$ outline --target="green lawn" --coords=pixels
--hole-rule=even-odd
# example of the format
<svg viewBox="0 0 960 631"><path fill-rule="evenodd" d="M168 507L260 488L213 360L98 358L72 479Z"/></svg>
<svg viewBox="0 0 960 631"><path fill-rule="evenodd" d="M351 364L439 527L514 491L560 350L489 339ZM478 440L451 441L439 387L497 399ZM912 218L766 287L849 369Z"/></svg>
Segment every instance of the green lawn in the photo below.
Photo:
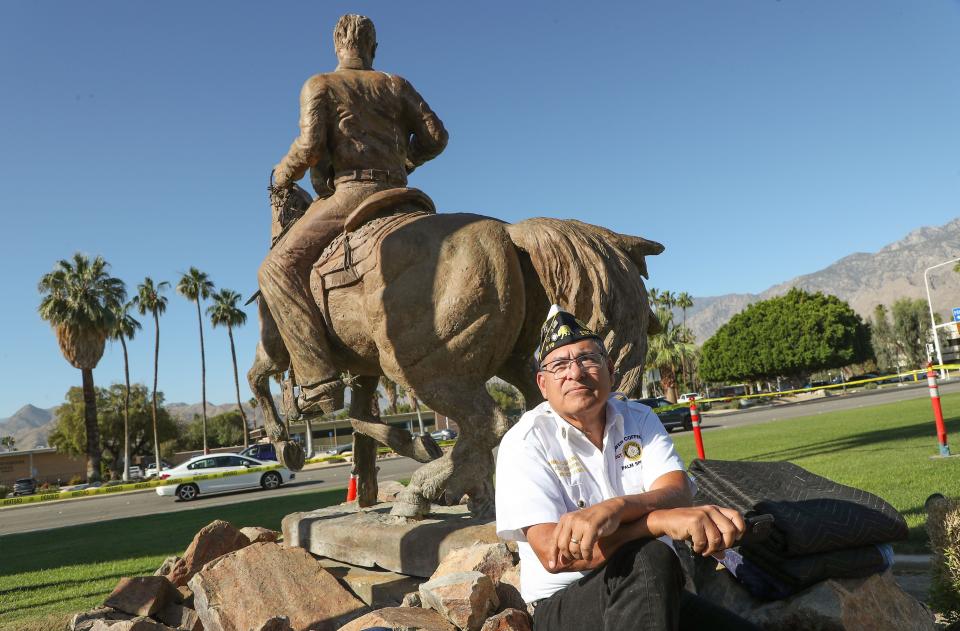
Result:
<svg viewBox="0 0 960 631"><path fill-rule="evenodd" d="M240 504L105 521L98 524L68 527L48 532L0 536L0 631L59 631L70 614L98 605L122 576L152 573L167 555L181 554L198 529L215 519L224 519L238 526L257 525L278 529L283 515L342 502L342 489L276 498L257 496L256 500ZM933 491L960 498L960 459L931 459L937 449L929 399L923 399L730 429L704 432L706 454L714 459L789 460L826 477L873 492L891 503L904 514L911 528L911 541L897 547L900 552L926 552L923 501ZM949 434L960 433L960 393L942 397ZM681 454L688 463L696 455L691 432L673 435ZM954 450L960 454L960 438Z"/></svg>
<svg viewBox="0 0 960 631"><path fill-rule="evenodd" d="M909 542L895 546L898 552L913 553L927 552L926 542L924 501L931 493L940 492L947 496L960 497L960 458L930 458L939 453L930 399L922 398L913 400L840 412L784 420L744 427L703 432L704 447L707 458L726 460L788 460L818 474L842 483L869 491L885 499L903 514L911 530ZM950 394L941 398L948 434L952 439L952 452L960 455L960 394ZM675 445L688 464L696 455L692 431L674 435ZM703 422L705 427L712 424L709 415Z"/></svg>

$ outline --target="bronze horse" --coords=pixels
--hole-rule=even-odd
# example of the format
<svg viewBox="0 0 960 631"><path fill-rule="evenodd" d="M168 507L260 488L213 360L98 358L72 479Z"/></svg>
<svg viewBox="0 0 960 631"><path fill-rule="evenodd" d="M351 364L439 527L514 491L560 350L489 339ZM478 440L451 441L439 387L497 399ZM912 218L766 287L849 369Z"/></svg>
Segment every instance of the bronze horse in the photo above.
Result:
<svg viewBox="0 0 960 631"><path fill-rule="evenodd" d="M359 477L358 498L362 506L376 503L376 440L423 463L393 507L393 515L421 519L432 503L467 495L470 511L480 516L493 513L493 451L511 423L484 387L495 375L520 390L528 408L540 402L532 357L544 317L551 303L561 304L603 336L619 376L619 390L631 394L640 391L647 335L659 326L650 310L643 279L647 274L644 256L661 253L663 245L577 221L536 218L512 224L479 215L414 213L399 221L396 216L379 218L359 229L368 231L365 259L346 266L353 274L344 282L342 270L330 274L330 262L357 253L340 236L315 265L311 278L312 292L326 319L334 349L334 363L351 377L350 417L354 431L354 458ZM428 436L414 439L407 431L380 423L376 410L378 376L384 375L411 391L432 410L458 421L460 437L451 450L443 454ZM289 368L289 356L261 299L261 340L248 379L264 412L269 432L287 466L298 469L304 461L274 406L268 378Z"/></svg>

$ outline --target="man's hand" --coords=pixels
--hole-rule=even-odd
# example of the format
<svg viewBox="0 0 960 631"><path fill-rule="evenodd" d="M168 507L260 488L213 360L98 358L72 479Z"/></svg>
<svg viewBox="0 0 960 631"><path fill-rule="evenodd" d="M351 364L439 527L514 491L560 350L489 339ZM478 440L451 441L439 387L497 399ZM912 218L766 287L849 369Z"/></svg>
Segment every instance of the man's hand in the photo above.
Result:
<svg viewBox="0 0 960 631"><path fill-rule="evenodd" d="M658 536L664 534L676 540L686 540L692 542L693 551L706 557L731 547L742 536L746 529L745 523L740 513L733 509L711 505L693 507L656 510L649 513L646 518L647 526L652 533Z"/></svg>
<svg viewBox="0 0 960 631"><path fill-rule="evenodd" d="M594 545L599 539L615 532L620 526L623 503L618 497L587 508L564 514L556 525L549 541L548 557L551 561L551 567L564 567L574 560L593 561Z"/></svg>

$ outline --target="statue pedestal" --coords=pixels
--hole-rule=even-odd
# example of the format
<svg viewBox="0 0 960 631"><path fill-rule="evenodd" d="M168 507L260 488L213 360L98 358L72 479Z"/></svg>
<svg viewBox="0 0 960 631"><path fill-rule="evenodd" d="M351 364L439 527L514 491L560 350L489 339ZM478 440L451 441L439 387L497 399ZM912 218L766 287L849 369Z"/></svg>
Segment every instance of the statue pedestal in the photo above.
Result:
<svg viewBox="0 0 960 631"><path fill-rule="evenodd" d="M356 566L370 568L377 567L410 576L430 577L448 552L480 543L498 543L494 520L472 518L464 505L448 507L435 506L429 517L420 521L409 521L389 516L392 504L387 503L361 510L353 503L285 516L282 525L285 545L303 548L313 554Z"/></svg>

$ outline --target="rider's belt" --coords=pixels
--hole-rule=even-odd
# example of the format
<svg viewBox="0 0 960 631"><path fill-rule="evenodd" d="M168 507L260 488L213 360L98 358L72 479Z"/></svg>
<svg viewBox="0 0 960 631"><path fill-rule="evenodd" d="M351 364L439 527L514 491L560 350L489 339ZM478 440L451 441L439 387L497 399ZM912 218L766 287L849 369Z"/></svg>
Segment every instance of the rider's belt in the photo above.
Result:
<svg viewBox="0 0 960 631"><path fill-rule="evenodd" d="M366 181L405 184L406 178L397 173L388 170L374 169L358 169L352 170L337 172L334 179L334 184L356 181Z"/></svg>

